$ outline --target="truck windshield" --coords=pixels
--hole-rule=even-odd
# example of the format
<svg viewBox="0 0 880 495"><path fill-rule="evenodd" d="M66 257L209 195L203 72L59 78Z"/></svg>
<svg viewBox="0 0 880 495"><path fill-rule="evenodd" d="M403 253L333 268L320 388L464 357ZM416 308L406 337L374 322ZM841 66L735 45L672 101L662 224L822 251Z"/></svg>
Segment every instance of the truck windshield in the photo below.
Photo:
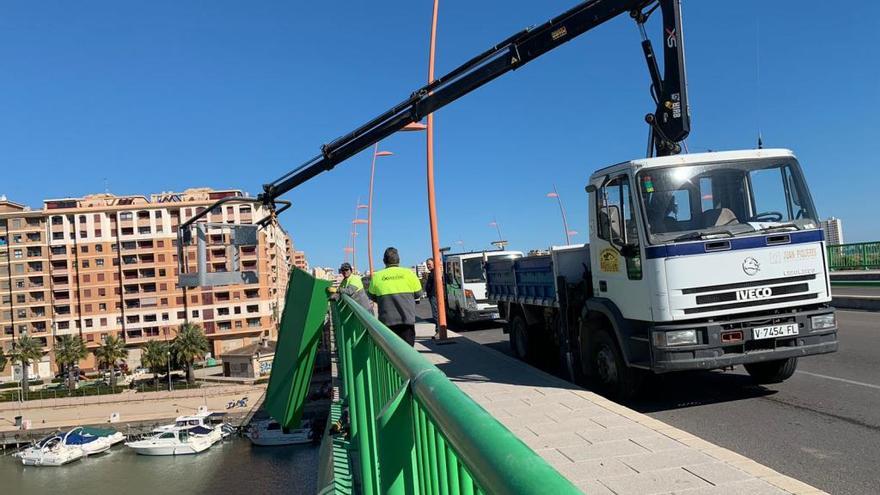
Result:
<svg viewBox="0 0 880 495"><path fill-rule="evenodd" d="M463 270L463 275L464 283L480 283L485 282L485 279L483 269L483 262L482 258L470 258L462 260Z"/></svg>
<svg viewBox="0 0 880 495"><path fill-rule="evenodd" d="M649 239L652 244L720 237L729 237L763 231L778 231L816 228L818 219L798 164L790 159L743 161L644 169L636 175Z"/></svg>

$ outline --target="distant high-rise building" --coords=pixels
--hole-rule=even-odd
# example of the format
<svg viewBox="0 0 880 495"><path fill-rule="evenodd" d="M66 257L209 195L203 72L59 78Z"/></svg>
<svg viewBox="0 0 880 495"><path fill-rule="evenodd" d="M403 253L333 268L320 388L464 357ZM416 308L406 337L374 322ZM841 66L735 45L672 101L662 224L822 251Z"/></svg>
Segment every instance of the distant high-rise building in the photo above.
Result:
<svg viewBox="0 0 880 495"><path fill-rule="evenodd" d="M842 227L842 222L839 218L831 217L829 219L821 221L821 225L825 235L826 245L837 245L844 244L844 239Z"/></svg>
<svg viewBox="0 0 880 495"><path fill-rule="evenodd" d="M33 372L45 378L56 369L53 350L56 339L63 335L79 335L91 352L110 334L122 338L130 349L128 365L139 365L141 344L150 340L172 340L181 323L196 323L204 328L213 356L268 338L276 339L276 327L282 313L293 251L292 240L278 224L270 224L259 230L258 245L241 249L240 268L258 272L257 283L188 289L177 286L178 264L177 227L222 197L244 196L241 191L201 188L178 193L125 196L104 193L84 197L45 200L42 210L34 210L4 199L0 200L0 352L8 351L13 340L26 333L44 344L45 358L33 365ZM253 224L268 214L261 205L232 203L214 208L208 215L208 222L228 224ZM211 233L207 261L211 270L224 271L229 268L225 234ZM195 271L195 246L185 249L188 271ZM80 365L87 370L96 366L92 352ZM11 377L10 366L0 379Z"/></svg>

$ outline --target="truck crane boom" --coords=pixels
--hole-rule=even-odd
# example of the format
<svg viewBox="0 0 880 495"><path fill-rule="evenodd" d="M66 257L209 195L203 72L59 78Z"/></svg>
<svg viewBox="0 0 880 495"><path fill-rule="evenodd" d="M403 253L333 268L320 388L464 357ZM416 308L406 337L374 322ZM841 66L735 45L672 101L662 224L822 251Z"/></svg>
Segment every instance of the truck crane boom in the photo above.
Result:
<svg viewBox="0 0 880 495"><path fill-rule="evenodd" d="M652 82L652 96L656 103L656 110L644 118L650 127L648 153L656 152L658 156L680 153L679 142L686 138L690 129L687 96L680 8L680 0L587 0L541 25L525 29L495 45L446 74L414 92L405 100L351 132L323 146L320 154L271 183L265 184L259 197L270 209L278 197L383 139L510 71L516 70L529 62L617 16L627 13L637 22L642 38L642 45ZM661 75L651 43L646 34L644 26L649 17L658 7L662 11L664 70Z"/></svg>

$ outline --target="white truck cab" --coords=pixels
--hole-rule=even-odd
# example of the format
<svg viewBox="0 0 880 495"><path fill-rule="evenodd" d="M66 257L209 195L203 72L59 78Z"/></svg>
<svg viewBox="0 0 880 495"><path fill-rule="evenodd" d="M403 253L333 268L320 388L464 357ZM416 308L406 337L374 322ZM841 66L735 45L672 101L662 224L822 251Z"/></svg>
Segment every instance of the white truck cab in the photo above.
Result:
<svg viewBox="0 0 880 495"><path fill-rule="evenodd" d="M486 298L486 280L484 270L484 263L489 260L512 259L522 257L522 252L497 250L495 251L481 251L462 253L444 254L443 258L444 266L447 317L458 324L499 319L499 315L497 305Z"/></svg>
<svg viewBox="0 0 880 495"><path fill-rule="evenodd" d="M781 381L793 375L799 357L836 351L837 329L831 298L824 237L804 176L793 152L781 148L678 155L632 160L601 169L592 175L587 186L590 208L590 243L579 248L553 249L549 256L525 257L510 263L488 263L489 299L499 303L501 317L508 320L512 346L520 357L528 357L529 342L542 334L552 337L573 375L580 371L593 376L613 395L625 395L638 369L661 373L667 371L723 368L740 364L760 383Z"/></svg>

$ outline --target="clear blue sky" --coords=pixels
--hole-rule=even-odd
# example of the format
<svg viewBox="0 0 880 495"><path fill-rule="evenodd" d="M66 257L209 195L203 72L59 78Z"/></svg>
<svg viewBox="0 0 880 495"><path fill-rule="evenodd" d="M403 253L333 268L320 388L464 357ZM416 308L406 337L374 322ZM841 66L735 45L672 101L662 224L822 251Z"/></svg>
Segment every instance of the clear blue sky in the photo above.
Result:
<svg viewBox="0 0 880 495"><path fill-rule="evenodd" d="M146 193L200 186L243 188L251 192L317 153L319 146L385 110L425 82L431 1L398 0L381 2L131 2L5 1L0 10L0 193L35 207L46 197L77 196L103 190L105 177L114 194ZM821 215L842 217L847 242L880 239L880 223L876 214L880 133L880 61L875 52L880 4L871 2L750 1L684 1L685 40L693 120L690 151L754 147L759 125L767 147L789 147L799 155ZM488 224L496 216L513 248L527 250L563 241L557 206L544 195L556 184L568 210L569 221L582 243L587 231L584 185L594 168L644 155L646 130L641 117L652 108L636 26L623 16L454 103L436 114L436 154L441 238L446 246L462 239L464 248L481 249L497 236ZM409 265L429 254L424 168L424 134L393 135L382 146L396 155L382 159L377 176L374 243L377 257L386 245L396 245ZM295 204L282 221L313 264L337 265L342 259L356 200L367 193L370 156L365 152L287 195ZM525 26L540 23L575 4L572 0L470 2L441 0L438 76Z"/></svg>

